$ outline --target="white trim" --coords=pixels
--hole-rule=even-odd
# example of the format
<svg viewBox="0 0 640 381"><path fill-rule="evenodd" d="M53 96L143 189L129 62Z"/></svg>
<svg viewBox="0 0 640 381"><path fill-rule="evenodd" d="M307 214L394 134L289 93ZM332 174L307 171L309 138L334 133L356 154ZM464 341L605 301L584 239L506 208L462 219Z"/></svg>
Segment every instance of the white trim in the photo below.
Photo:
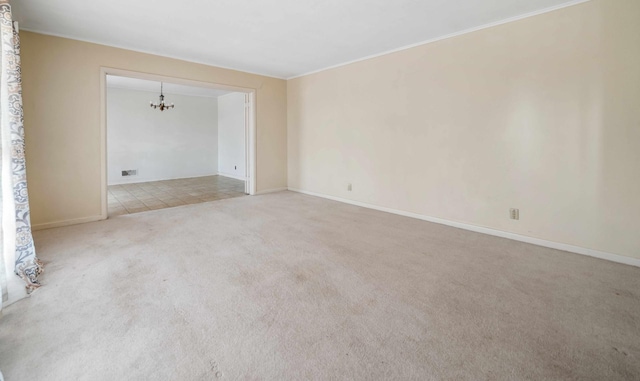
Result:
<svg viewBox="0 0 640 381"><path fill-rule="evenodd" d="M244 139L245 161L245 166L244 177L248 178L252 177L249 175L250 161L251 159L249 154L247 153L251 151L249 144L249 140L248 137L250 133L249 129L250 127L250 111L249 109L250 101L251 103L249 94L245 94L244 99L243 115L244 123L244 127L243 131ZM255 189L251 188L256 182L245 181L244 190L245 194L255 194ZM218 101L218 111L220 105L220 101ZM220 131L218 127L218 135ZM218 119L219 117L219 112L218 113Z"/></svg>
<svg viewBox="0 0 640 381"><path fill-rule="evenodd" d="M100 169L101 177L101 219L108 219L108 184L107 161L107 113L106 109L107 99L107 85L106 81L107 71L101 67L100 70L100 136L100 155L101 165Z"/></svg>
<svg viewBox="0 0 640 381"><path fill-rule="evenodd" d="M129 47L125 47L121 45L113 44L108 44L106 43L84 38L80 38L58 33L46 32L36 29L22 27L21 30L33 33L83 42L115 48L125 50L162 57L197 64L228 70L277 79L286 80L286 78L267 74L249 71L242 69L234 68L220 65L213 63L189 59L181 57L144 50L133 49Z"/></svg>
<svg viewBox="0 0 640 381"><path fill-rule="evenodd" d="M616 254L560 243L503 231L434 217L419 214L375 205L309 191L289 187L288 190L308 195L327 199L357 206L413 218L485 234L514 240L545 247L593 257L623 264L640 267L640 258L634 258Z"/></svg>
<svg viewBox="0 0 640 381"><path fill-rule="evenodd" d="M98 216L85 217L67 220L58 221L47 223L32 225L32 230L36 231L73 225L85 223L94 222L107 219L102 216L98 214Z"/></svg>
<svg viewBox="0 0 640 381"><path fill-rule="evenodd" d="M201 175L182 177L174 177L157 179L147 180L135 180L136 176L128 177L133 181L121 182L120 182L108 184L108 186L123 185L154 182L159 181L175 180L205 177L215 176L220 175L220 174L216 172L214 173L205 175Z"/></svg>
<svg viewBox="0 0 640 381"><path fill-rule="evenodd" d="M424 45L459 36L470 33L489 28L513 22L551 12L561 9L584 3L591 1L592 0L573 0L566 3L513 17L471 28L412 44L363 57L346 62L326 67L286 78L286 80L289 80L317 73L332 69L375 58Z"/></svg>
<svg viewBox="0 0 640 381"><path fill-rule="evenodd" d="M281 187L283 188L274 188L260 191L254 194L257 195L261 195L278 192L290 190L286 187Z"/></svg>
<svg viewBox="0 0 640 381"><path fill-rule="evenodd" d="M201 94L196 95L196 94L184 92L185 91L170 91L164 90L162 94L169 95L179 95L188 97L203 98L212 99L216 99L220 97L233 94L234 93L226 93L221 95ZM157 96L158 92L145 89L141 87L136 87L124 85L119 84L115 85L107 83L107 89L116 89L132 91L148 93L149 94L154 94Z"/></svg>
<svg viewBox="0 0 640 381"><path fill-rule="evenodd" d="M243 181L247 181L247 178L242 176L238 176L236 175L219 172L218 171L218 176L226 177L234 179Z"/></svg>
<svg viewBox="0 0 640 381"><path fill-rule="evenodd" d="M244 87L215 82L209 82L178 77L174 77L165 75L116 68L105 66L100 67L102 73L106 75L110 75L161 82L159 81L169 81L172 83L180 85L207 88L222 90L234 92L251 93L255 92L255 88Z"/></svg>
<svg viewBox="0 0 640 381"><path fill-rule="evenodd" d="M249 195L255 195L257 191L257 127L257 99L256 92L254 91L248 94L248 118L249 116L248 124L248 132L247 145L249 148L247 155L249 165L245 170L248 177L248 181Z"/></svg>

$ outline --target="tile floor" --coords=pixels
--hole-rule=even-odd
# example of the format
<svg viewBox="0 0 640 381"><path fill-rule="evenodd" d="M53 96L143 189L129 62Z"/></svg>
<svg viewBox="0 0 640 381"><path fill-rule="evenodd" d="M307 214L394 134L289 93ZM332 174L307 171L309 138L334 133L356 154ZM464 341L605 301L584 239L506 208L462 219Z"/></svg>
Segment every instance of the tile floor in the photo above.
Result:
<svg viewBox="0 0 640 381"><path fill-rule="evenodd" d="M244 196L244 181L234 179L221 176L202 177L116 185L108 186L108 217L145 211L218 200L227 198Z"/></svg>

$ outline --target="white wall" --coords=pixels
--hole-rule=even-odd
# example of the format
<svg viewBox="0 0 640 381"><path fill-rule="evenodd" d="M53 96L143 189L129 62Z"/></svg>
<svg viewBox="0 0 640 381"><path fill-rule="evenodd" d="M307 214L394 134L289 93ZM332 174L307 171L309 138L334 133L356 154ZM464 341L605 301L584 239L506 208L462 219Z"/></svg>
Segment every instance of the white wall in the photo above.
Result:
<svg viewBox="0 0 640 381"><path fill-rule="evenodd" d="M245 93L233 93L218 97L218 170L219 174L240 179L244 179L246 175L245 134L245 110L244 112L245 97Z"/></svg>
<svg viewBox="0 0 640 381"><path fill-rule="evenodd" d="M175 108L161 112L148 106L150 101L158 102L158 93L116 88L107 88L107 123L108 185L116 184L213 175L217 174L217 100L213 98L166 94L166 101L175 103ZM138 176L122 177L121 170L138 169Z"/></svg>

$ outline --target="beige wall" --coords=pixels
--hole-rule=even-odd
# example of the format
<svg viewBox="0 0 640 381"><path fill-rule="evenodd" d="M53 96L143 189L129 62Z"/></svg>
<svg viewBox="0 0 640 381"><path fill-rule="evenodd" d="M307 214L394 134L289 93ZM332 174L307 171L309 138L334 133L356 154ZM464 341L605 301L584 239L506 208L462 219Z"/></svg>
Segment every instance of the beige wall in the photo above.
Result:
<svg viewBox="0 0 640 381"><path fill-rule="evenodd" d="M288 187L357 201L636 258L640 258L640 21L640 0L597 0L288 81ZM510 207L520 208L520 221L509 220L508 211ZM347 192L347 183L353 183L353 192Z"/></svg>
<svg viewBox="0 0 640 381"><path fill-rule="evenodd" d="M257 190L262 191L286 186L286 132L286 82L282 80L146 54L67 39L36 34L22 31L21 36L23 85L28 177L32 212L32 222L36 226L64 221L72 221L98 217L101 212L101 158L100 67L107 67L200 81L257 89Z"/></svg>

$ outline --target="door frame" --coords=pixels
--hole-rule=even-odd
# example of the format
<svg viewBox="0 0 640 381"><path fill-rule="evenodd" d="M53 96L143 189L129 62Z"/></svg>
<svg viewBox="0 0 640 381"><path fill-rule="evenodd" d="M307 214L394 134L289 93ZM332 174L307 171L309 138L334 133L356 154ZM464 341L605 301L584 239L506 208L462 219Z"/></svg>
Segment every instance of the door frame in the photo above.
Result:
<svg viewBox="0 0 640 381"><path fill-rule="evenodd" d="M107 86L106 81L107 75L111 75L191 86L245 93L245 155L247 164L245 168L245 192L252 196L256 194L256 113L256 89L228 85L211 82L200 81L149 73L106 67L100 67L100 97L101 129L100 136L101 142L100 146L101 152L101 219L108 219L108 205L107 148L107 117L106 113L107 103Z"/></svg>

